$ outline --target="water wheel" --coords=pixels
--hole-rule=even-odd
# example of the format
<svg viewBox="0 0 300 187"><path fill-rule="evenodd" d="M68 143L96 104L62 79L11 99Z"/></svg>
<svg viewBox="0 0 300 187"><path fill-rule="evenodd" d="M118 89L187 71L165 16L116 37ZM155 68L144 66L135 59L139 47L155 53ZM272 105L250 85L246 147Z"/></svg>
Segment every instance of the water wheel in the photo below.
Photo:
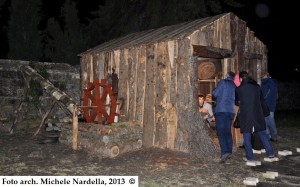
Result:
<svg viewBox="0 0 300 187"><path fill-rule="evenodd" d="M120 114L116 113L117 106L117 102L115 97L116 93L113 93L111 84L106 84L106 80L102 78L100 83L98 79L97 79L92 83L88 83L88 88L83 90L84 91L83 106L84 118L85 116L87 123L91 123L95 121L97 116L98 124L103 124L103 121L106 121L107 124L112 124L114 121L115 116L120 116L118 115Z"/></svg>

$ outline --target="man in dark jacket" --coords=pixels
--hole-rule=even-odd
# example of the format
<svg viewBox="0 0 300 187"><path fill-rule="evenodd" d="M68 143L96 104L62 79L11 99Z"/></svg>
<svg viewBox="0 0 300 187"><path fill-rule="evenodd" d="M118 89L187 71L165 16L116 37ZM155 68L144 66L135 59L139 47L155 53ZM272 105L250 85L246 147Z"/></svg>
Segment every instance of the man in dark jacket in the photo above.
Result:
<svg viewBox="0 0 300 187"><path fill-rule="evenodd" d="M256 131L260 138L268 156L268 161L276 161L279 159L274 157L273 149L269 141L268 135L266 131L266 126L264 118L264 115L262 107L262 102L264 102L262 97L262 93L259 85L254 80L249 77L247 72L243 71L239 74L241 85L236 88L236 102L240 107L240 130L243 135L246 157L245 161L253 161L254 159L251 141L251 134Z"/></svg>
<svg viewBox="0 0 300 187"><path fill-rule="evenodd" d="M234 105L235 101L235 87L236 87L233 81L234 79L235 74L233 72L229 72L226 79L221 80L218 84L216 88L213 92L213 97L216 101L215 113L216 125L217 135L218 137L221 150L221 158L220 163L224 163L227 159L231 158L232 154L232 148L233 144L231 131L231 127L232 121L235 115Z"/></svg>
<svg viewBox="0 0 300 187"><path fill-rule="evenodd" d="M261 89L262 91L263 97L270 111L270 115L266 117L265 118L267 130L271 137L271 141L273 141L277 142L277 130L275 121L274 116L278 91L277 81L274 79L270 77L269 73L264 73L262 79Z"/></svg>

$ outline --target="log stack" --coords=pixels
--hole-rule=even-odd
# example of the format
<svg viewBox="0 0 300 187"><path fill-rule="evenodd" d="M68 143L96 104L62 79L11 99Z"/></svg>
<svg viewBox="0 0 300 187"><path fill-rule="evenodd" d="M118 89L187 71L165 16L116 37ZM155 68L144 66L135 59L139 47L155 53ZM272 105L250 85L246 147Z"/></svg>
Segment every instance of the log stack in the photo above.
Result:
<svg viewBox="0 0 300 187"><path fill-rule="evenodd" d="M101 125L95 124L79 123L78 132L78 150L82 150L86 151L90 154L98 156L100 158L106 158L108 157L113 158L121 154L139 149L142 147L142 129L140 124L134 123L126 123L115 123L112 125ZM61 134L59 141L70 146L72 145L72 125L64 125Z"/></svg>

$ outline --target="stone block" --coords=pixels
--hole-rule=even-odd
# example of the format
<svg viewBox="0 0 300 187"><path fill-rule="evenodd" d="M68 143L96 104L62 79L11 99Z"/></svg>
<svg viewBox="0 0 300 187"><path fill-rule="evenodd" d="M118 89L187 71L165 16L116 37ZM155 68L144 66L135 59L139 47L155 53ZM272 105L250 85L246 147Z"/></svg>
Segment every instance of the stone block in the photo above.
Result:
<svg viewBox="0 0 300 187"><path fill-rule="evenodd" d="M259 179L254 177L247 177L244 181L243 179L243 184L251 186L256 186L259 181Z"/></svg>
<svg viewBox="0 0 300 187"><path fill-rule="evenodd" d="M291 152L293 151L284 150L282 151L278 151L278 155L285 156L294 154Z"/></svg>
<svg viewBox="0 0 300 187"><path fill-rule="evenodd" d="M263 173L263 177L265 178L272 179L276 179L274 178L278 177L278 172L268 171L265 173Z"/></svg>
<svg viewBox="0 0 300 187"><path fill-rule="evenodd" d="M264 158L264 161L269 162L279 161L279 158L275 157L273 158Z"/></svg>

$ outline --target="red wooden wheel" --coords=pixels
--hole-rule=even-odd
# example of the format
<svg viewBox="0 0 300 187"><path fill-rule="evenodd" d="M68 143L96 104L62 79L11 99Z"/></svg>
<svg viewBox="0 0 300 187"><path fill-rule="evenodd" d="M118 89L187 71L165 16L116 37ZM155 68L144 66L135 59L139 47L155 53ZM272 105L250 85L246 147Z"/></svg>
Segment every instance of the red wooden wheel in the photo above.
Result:
<svg viewBox="0 0 300 187"><path fill-rule="evenodd" d="M91 123L95 121L97 116L98 124L102 124L103 119L104 117L107 123L108 124L112 124L114 121L115 116L117 116L120 114L116 113L117 104L115 96L116 93L113 93L111 84L106 84L106 80L102 78L100 83L97 79L93 83L89 83L89 88L82 91L84 91L83 108L84 115L88 123Z"/></svg>

